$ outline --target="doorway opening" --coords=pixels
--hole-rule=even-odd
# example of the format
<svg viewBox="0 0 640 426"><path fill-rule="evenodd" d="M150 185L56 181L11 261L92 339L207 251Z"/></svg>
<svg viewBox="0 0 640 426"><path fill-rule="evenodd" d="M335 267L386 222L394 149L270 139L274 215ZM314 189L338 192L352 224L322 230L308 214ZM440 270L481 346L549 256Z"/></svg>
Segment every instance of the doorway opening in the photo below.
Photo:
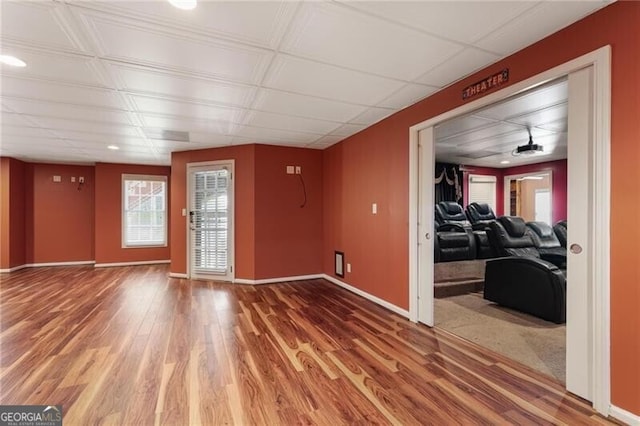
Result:
<svg viewBox="0 0 640 426"><path fill-rule="evenodd" d="M233 281L234 276L233 261L233 222L234 212L233 161L197 163L188 164L187 170L188 180L188 196L189 216L187 220L189 241L187 251L189 270L189 277L193 279L206 279L226 281Z"/></svg>
<svg viewBox="0 0 640 426"><path fill-rule="evenodd" d="M545 72L414 126L410 130L410 271L410 319L434 326L434 297L433 290L434 268L434 226L433 185L435 149L435 134L434 127L449 120L558 79L568 77L569 94L568 115L568 144L570 153L567 179L570 189L568 202L569 242L580 248L567 254L567 269L571 271L567 277L567 367L566 388L592 402L596 410L607 415L610 403L609 336L609 207L610 80L610 47L605 47Z"/></svg>

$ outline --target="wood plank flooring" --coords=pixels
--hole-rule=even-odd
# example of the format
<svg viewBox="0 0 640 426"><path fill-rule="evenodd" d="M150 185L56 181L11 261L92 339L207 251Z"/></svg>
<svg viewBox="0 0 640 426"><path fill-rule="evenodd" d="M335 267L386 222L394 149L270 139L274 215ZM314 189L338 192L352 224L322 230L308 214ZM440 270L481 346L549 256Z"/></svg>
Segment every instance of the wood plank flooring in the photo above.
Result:
<svg viewBox="0 0 640 426"><path fill-rule="evenodd" d="M558 382L436 329L418 325L323 280L255 286L238 285L168 278L166 265L116 268L71 267L30 269L0 276L0 404L62 404L65 425L112 424L116 425L197 424L275 425L310 424L326 425L413 424L608 424L607 420L595 414L586 403L566 393Z"/></svg>

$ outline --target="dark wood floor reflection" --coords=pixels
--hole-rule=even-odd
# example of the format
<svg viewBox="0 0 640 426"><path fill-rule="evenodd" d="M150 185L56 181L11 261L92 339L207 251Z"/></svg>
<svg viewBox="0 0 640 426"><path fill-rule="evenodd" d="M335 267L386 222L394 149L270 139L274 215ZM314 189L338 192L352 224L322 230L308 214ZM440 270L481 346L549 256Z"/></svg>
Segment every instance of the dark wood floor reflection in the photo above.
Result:
<svg viewBox="0 0 640 426"><path fill-rule="evenodd" d="M608 421L594 414L587 404L567 394L558 383L448 334L415 324L323 280L256 286L235 285L168 278L166 266L135 267L98 269L86 267L28 269L0 277L0 404L63 404L65 424L145 425L150 424L235 424L239 425L344 424L602 424Z"/></svg>

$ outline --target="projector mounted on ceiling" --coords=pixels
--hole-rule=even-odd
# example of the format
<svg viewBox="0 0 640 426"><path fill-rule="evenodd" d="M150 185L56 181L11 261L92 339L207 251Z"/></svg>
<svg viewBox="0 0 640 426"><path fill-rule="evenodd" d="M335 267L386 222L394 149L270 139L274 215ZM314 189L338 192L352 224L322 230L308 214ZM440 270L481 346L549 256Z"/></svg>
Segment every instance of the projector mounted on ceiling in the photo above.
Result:
<svg viewBox="0 0 640 426"><path fill-rule="evenodd" d="M530 130L528 129L529 136L529 140L527 144L521 145L516 148L512 153L514 156L525 155L530 155L539 154L543 152L543 146L539 144L534 144Z"/></svg>

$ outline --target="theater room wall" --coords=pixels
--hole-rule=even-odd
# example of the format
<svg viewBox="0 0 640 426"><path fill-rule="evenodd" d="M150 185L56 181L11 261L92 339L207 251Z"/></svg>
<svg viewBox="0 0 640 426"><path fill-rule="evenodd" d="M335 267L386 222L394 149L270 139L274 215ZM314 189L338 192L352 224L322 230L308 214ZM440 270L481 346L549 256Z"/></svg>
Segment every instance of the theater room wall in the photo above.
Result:
<svg viewBox="0 0 640 426"><path fill-rule="evenodd" d="M95 170L95 260L97 265L113 263L132 262L166 261L170 260L170 239L165 247L150 247L122 248L122 175L127 174L167 176L167 189L169 189L171 167L119 164L96 163ZM167 197L170 201L170 191ZM170 229L167 225L167 234ZM170 223L170 215L167 222Z"/></svg>
<svg viewBox="0 0 640 426"><path fill-rule="evenodd" d="M640 48L637 25L640 20L640 2L616 2L564 29L472 75L329 148L324 153L324 239L323 264L325 274L334 274L334 250L344 250L346 262L352 262L353 270L342 279L348 284L404 309L408 309L408 269L409 127L460 106L463 102L461 94L464 87L505 68L510 70L510 84L521 81L604 46L612 45L611 135L611 275L611 376L612 404L640 417L640 318L640 263L636 261L640 248L640 228L634 215L628 213L640 210L640 192L636 190L640 182L640 124L640 103L637 94L640 90L640 68L638 52ZM371 202L378 202L379 215L371 215Z"/></svg>
<svg viewBox="0 0 640 426"><path fill-rule="evenodd" d="M0 269L9 269L26 264L25 227L25 170L26 164L21 161L12 158L2 157L0 161L0 236Z"/></svg>

